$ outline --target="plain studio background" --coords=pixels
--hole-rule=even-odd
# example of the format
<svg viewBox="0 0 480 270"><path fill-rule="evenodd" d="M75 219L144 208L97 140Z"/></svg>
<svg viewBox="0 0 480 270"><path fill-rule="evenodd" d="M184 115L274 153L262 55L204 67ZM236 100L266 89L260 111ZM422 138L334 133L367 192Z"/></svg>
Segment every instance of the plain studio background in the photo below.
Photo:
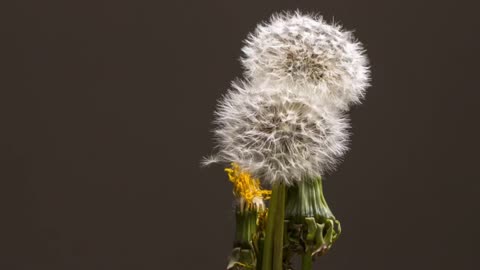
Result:
<svg viewBox="0 0 480 270"><path fill-rule="evenodd" d="M2 2L1 31L0 150L0 269L10 270L19 269L224 269L231 249L234 225L231 188L222 167L199 168L200 159L211 152L213 109L231 81L242 74L238 60L243 39L259 22L268 18L274 11L299 9L310 12L321 12L329 22L333 18L349 29L355 29L356 36L365 44L371 61L373 80L365 102L351 111L353 137L350 151L336 173L328 176L325 185L327 199L337 217L341 220L344 231L332 250L315 264L315 269L479 269L479 176L478 172L479 34L478 8L466 1L240 1L118 1L28 1Z"/></svg>

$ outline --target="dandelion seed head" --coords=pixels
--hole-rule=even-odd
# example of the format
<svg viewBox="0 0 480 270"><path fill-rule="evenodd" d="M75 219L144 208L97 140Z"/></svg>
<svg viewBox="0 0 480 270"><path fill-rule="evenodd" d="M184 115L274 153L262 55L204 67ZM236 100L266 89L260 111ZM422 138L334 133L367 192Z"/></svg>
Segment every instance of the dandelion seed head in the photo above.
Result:
<svg viewBox="0 0 480 270"><path fill-rule="evenodd" d="M222 99L216 112L216 124L215 135L217 143L217 152L212 158L205 161L206 164L216 162L227 163L234 162L243 170L249 173L254 177L270 183L281 182L289 184L311 177L315 177L333 169L341 156L347 151L348 135L348 122L340 112L322 106L315 100L306 95L293 91L287 88L272 87L268 84L253 85L248 82L234 84L232 88Z"/></svg>
<svg viewBox="0 0 480 270"><path fill-rule="evenodd" d="M249 80L256 81L260 80L289 87L298 91L309 91L326 104L342 110L347 110L351 104L359 103L364 96L365 91L369 84L369 68L362 44L355 40L351 32L343 30L339 25L326 23L321 16L313 15L305 15L297 12L295 13L283 13L272 16L269 22L258 26L253 34L249 35L242 50L244 55L241 60L245 70L245 74Z"/></svg>

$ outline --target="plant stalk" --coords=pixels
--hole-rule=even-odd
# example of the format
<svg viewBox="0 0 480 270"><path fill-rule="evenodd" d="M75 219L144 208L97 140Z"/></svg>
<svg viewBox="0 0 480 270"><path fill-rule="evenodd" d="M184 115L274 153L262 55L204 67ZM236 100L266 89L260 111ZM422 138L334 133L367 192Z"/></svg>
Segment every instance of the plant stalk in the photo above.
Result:
<svg viewBox="0 0 480 270"><path fill-rule="evenodd" d="M265 232L265 237L263 249L262 270L272 270L273 252L273 235L274 231L275 219L276 214L279 189L279 185L274 185L272 188L272 193L270 201Z"/></svg>
<svg viewBox="0 0 480 270"><path fill-rule="evenodd" d="M313 262L312 254L308 252L302 255L302 270L312 270Z"/></svg>
<svg viewBox="0 0 480 270"><path fill-rule="evenodd" d="M273 270L283 270L283 239L284 235L285 213L285 205L286 189L284 184L278 184L278 189L277 208L275 218L274 233L273 246L274 244L273 252L274 250L273 259Z"/></svg>

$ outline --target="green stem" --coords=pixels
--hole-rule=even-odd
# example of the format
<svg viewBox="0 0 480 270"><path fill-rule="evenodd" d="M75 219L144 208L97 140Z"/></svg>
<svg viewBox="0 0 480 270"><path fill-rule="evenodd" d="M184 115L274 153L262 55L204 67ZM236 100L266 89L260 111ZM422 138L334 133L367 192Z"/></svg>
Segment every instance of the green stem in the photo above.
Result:
<svg viewBox="0 0 480 270"><path fill-rule="evenodd" d="M283 244L285 212L285 205L286 189L284 184L278 184L278 189L277 208L276 213L274 219L275 219L274 232L274 237L273 241L274 245L273 264L273 270L283 270Z"/></svg>
<svg viewBox="0 0 480 270"><path fill-rule="evenodd" d="M302 270L312 270L313 261L311 253L308 252L302 255Z"/></svg>
<svg viewBox="0 0 480 270"><path fill-rule="evenodd" d="M258 250L257 259L256 270L262 270L263 260L263 252L264 248L263 247L264 243L264 239L258 239Z"/></svg>
<svg viewBox="0 0 480 270"><path fill-rule="evenodd" d="M272 188L272 193L270 201L265 232L265 237L263 249L262 270L272 270L273 238L275 219L276 214L279 189L279 185L274 185Z"/></svg>

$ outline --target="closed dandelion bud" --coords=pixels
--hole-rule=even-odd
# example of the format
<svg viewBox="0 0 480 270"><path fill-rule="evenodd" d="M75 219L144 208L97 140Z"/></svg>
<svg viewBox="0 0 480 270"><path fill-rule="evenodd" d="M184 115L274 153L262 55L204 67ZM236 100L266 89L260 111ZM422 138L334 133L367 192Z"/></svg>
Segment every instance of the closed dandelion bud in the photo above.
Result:
<svg viewBox="0 0 480 270"><path fill-rule="evenodd" d="M266 81L273 84L299 91L308 91L326 105L346 111L350 105L361 101L369 84L369 73L368 62L361 43L355 40L351 32L343 30L338 24L329 24L324 21L321 16L309 15L297 13L283 13L272 16L269 22L258 26L254 32L249 36L243 49L244 54L241 60L244 67L246 76L252 81Z"/></svg>
<svg viewBox="0 0 480 270"><path fill-rule="evenodd" d="M341 232L340 222L333 215L326 201L324 196L321 177L318 177L297 183L288 189L285 209L286 227L286 241L289 243L287 253L300 253L309 256L321 255L330 249L332 245L339 236Z"/></svg>

